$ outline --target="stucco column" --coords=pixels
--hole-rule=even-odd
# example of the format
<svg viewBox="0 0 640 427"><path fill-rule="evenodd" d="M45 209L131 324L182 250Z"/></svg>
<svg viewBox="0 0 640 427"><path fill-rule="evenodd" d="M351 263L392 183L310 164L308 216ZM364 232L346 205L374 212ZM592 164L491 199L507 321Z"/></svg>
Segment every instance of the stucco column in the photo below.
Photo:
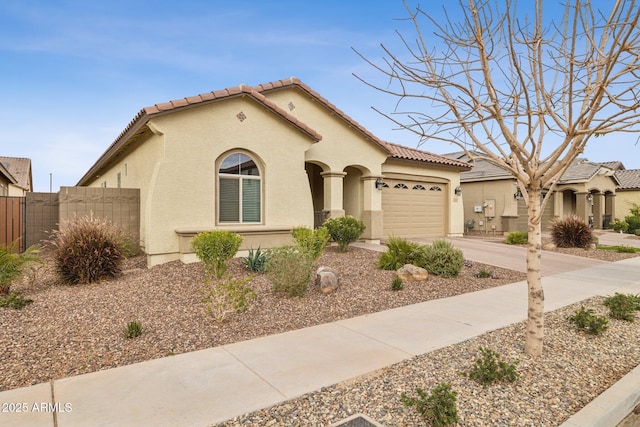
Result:
<svg viewBox="0 0 640 427"><path fill-rule="evenodd" d="M377 189L375 185L376 180L383 176L363 176L361 179L363 183L363 208L361 220L365 223L366 228L362 236L363 239L378 243L383 236L383 222L382 199L382 191Z"/></svg>
<svg viewBox="0 0 640 427"><path fill-rule="evenodd" d="M603 229L603 218L604 198L604 194L600 193L592 193L593 197L593 229Z"/></svg>
<svg viewBox="0 0 640 427"><path fill-rule="evenodd" d="M591 215L591 202L588 201L587 197L590 193L582 192L576 192L576 215L587 223L589 223L589 218Z"/></svg>
<svg viewBox="0 0 640 427"><path fill-rule="evenodd" d="M341 217L345 215L345 211L343 205L343 182L346 172L328 171L319 174L323 177L324 189L324 210L329 212L329 217Z"/></svg>

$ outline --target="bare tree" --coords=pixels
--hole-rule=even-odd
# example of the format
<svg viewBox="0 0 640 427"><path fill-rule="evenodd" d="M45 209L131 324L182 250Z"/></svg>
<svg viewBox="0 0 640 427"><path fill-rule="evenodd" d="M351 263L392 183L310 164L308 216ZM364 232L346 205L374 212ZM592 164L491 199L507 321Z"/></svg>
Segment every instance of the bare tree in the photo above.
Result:
<svg viewBox="0 0 640 427"><path fill-rule="evenodd" d="M559 178L592 138L615 132L637 132L640 115L640 31L638 25L640 10L635 0L612 0L599 3L608 10L595 10L589 0L569 0L561 8L564 13L551 19L543 13L543 0L525 1L519 6L516 0L459 0L459 13L455 22L449 15L440 21L420 8L414 9L403 2L416 31L416 38L411 41L398 32L405 48L395 53L382 45L384 56L380 63L360 56L385 76L385 84L375 84L356 76L369 86L399 98L394 112L380 112L401 127L419 135L422 141L446 141L462 147L472 159L484 159L510 172L519 184L528 206L528 251L527 255L528 319L525 352L534 355L542 354L544 330L544 294L541 279L541 216Z"/></svg>

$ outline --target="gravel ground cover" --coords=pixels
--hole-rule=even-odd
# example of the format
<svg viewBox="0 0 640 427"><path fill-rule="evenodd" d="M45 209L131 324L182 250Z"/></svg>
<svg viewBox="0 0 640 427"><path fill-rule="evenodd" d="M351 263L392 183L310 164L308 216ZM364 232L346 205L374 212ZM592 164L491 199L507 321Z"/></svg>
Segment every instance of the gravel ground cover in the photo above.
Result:
<svg viewBox="0 0 640 427"><path fill-rule="evenodd" d="M443 279L433 276L427 281L406 284L401 292L393 292L390 288L395 272L378 270L375 266L380 253L353 247L346 253L340 253L336 247L328 247L319 262L341 272L341 287L334 294L324 295L312 285L304 298L291 298L274 294L265 275L256 275L249 284L257 294L247 312L228 317L222 324L205 315L200 290L205 287L201 264L185 265L178 261L147 269L142 257L126 260L124 274L119 278L89 285L68 286L57 281L49 261L32 279L12 287L35 301L22 310L0 308L0 390L6 390L72 376L301 328L437 298L441 298L524 280L523 274L479 264L465 267L457 279ZM122 330L133 319L142 323L144 334L134 339L126 339ZM229 271L237 278L250 274L239 258L230 261ZM482 269L497 275L497 279L474 277Z"/></svg>
<svg viewBox="0 0 640 427"><path fill-rule="evenodd" d="M448 382L457 393L458 426L557 426L588 403L636 366L640 360L640 333L638 313L634 323L609 319L609 328L603 335L596 337L578 331L566 318L582 306L593 309L597 315L606 315L609 311L602 305L604 297L595 297L548 314L546 318L545 353L537 358L528 356L522 351L526 329L524 322L491 332L467 341L401 362L368 375L313 392L264 410L245 415L218 425L226 427L241 426L326 426L357 413L363 413L385 426L417 426L425 424L414 409L403 407L400 398L402 392L415 396L415 388L419 387L430 393L440 382ZM478 350L480 346L498 351L507 363L520 362L516 365L520 376L516 382L493 385L486 388L460 374L469 371L480 354Z"/></svg>
<svg viewBox="0 0 640 427"><path fill-rule="evenodd" d="M379 253L353 247L345 254L330 246L319 262L341 272L341 288L332 295L324 295L312 285L304 298L289 298L273 294L270 284L263 275L256 275L249 284L258 295L246 313L231 316L221 324L205 316L199 290L205 286L201 265L175 262L147 269L142 258L127 259L124 272L119 278L90 285L68 286L58 282L48 261L32 279L12 287L35 301L23 310L0 309L0 371L0 391L57 379L319 324L436 298L441 298L524 280L524 274L476 263L466 266L458 279L443 279L432 276L428 281L408 284L399 293L389 290L394 272L377 270L376 263ZM459 425L556 425L583 406L640 362L640 337L637 324L610 320L610 328L603 337L596 338L574 333L566 320L566 315L580 308L578 304L547 316L546 355L534 360L523 354L524 325L519 324L388 367L371 375L323 389L292 401L227 422L223 426L242 425L327 425L360 411L387 425L418 425L423 424L413 411L402 407L399 396L402 391L411 394L416 386L429 390L442 381L448 381L458 393ZM478 346L495 348L509 361L519 359L520 380L514 385L499 385L485 389L458 374L470 367L478 356ZM123 329L130 320L140 321L144 328L143 336L126 340ZM575 255L593 252L598 259L615 261L635 255L573 249ZM248 274L240 259L233 259L229 271L238 278ZM595 298L585 303L602 314L601 298ZM481 269L495 274L499 279L482 279L475 276Z"/></svg>

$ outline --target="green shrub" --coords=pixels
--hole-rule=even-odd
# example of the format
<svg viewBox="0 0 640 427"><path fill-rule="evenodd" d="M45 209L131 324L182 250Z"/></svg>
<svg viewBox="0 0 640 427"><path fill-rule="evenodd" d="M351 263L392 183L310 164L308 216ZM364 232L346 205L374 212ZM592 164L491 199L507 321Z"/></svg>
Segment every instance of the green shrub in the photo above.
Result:
<svg viewBox="0 0 640 427"><path fill-rule="evenodd" d="M332 240L338 243L340 250L344 253L347 249L349 244L358 240L366 228L364 222L352 216L346 216L344 217L330 218L325 221L323 225L328 231Z"/></svg>
<svg viewBox="0 0 640 427"><path fill-rule="evenodd" d="M622 245L621 245L617 248L617 252L620 253L633 253L640 252L640 249L633 247Z"/></svg>
<svg viewBox="0 0 640 427"><path fill-rule="evenodd" d="M464 266L464 257L462 251L456 248L449 242L445 240L436 240L430 245L421 247L422 255L424 260L423 265L419 265L427 270L431 274L447 278L450 277L457 277Z"/></svg>
<svg viewBox="0 0 640 427"><path fill-rule="evenodd" d="M385 270L396 270L407 264L414 264L417 258L421 257L420 246L416 243L410 241L406 239L397 237L390 237L386 245L388 250L381 254L378 263L378 268Z"/></svg>
<svg viewBox="0 0 640 427"><path fill-rule="evenodd" d="M136 321L132 321L127 324L123 331L126 338L131 339L139 336L142 335L143 329L142 325L140 322Z"/></svg>
<svg viewBox="0 0 640 427"><path fill-rule="evenodd" d="M528 240L528 232L516 231L508 234L505 241L508 244L514 245L518 245L527 244Z"/></svg>
<svg viewBox="0 0 640 427"><path fill-rule="evenodd" d="M587 223L575 215L570 215L552 221L551 228L551 233L553 242L557 247L564 248L572 247L585 248L589 246L595 240L591 229Z"/></svg>
<svg viewBox="0 0 640 427"><path fill-rule="evenodd" d="M201 290L202 297L201 302L205 305L207 314L213 317L216 321L221 322L225 319L228 314L244 312L248 309L250 300L256 297L256 293L246 285L252 280L253 276L242 279L235 279L231 275L227 275L211 284L208 288Z"/></svg>
<svg viewBox="0 0 640 427"><path fill-rule="evenodd" d="M401 402L406 407L415 407L417 411L424 420L432 426L443 427L454 424L458 421L458 417L456 404L457 398L457 392L452 390L450 385L446 383L440 383L429 396L423 389L417 387L416 390L418 397L408 397L405 393L401 393Z"/></svg>
<svg viewBox="0 0 640 427"><path fill-rule="evenodd" d="M267 277L272 283L274 291L278 293L284 293L290 296L302 296L305 294L311 278L314 261L309 254L296 247L290 246L270 249L267 258L266 271Z"/></svg>
<svg viewBox="0 0 640 427"><path fill-rule="evenodd" d="M226 272L227 267L226 262L236 254L242 242L242 237L235 233L225 230L212 230L214 231L203 232L196 235L192 241L192 247L198 257L204 264L205 271L209 274L218 279Z"/></svg>
<svg viewBox="0 0 640 427"><path fill-rule="evenodd" d="M391 289L394 291L398 291L403 289L404 285L403 286L403 282L399 277L395 277L397 278L394 278L391 285Z"/></svg>
<svg viewBox="0 0 640 427"><path fill-rule="evenodd" d="M107 277L114 277L121 272L121 264L125 257L127 242L133 241L129 233L121 227L107 220L85 216L83 217L75 217L60 224L59 230L54 231L52 237L53 255L56 271L63 281L70 284L91 283Z"/></svg>
<svg viewBox="0 0 640 427"><path fill-rule="evenodd" d="M621 221L615 220L610 222L610 226L614 231L618 232L627 233L629 226L629 225L625 220Z"/></svg>
<svg viewBox="0 0 640 427"><path fill-rule="evenodd" d="M615 319L623 320L633 322L635 317L635 311L640 310L640 296L630 294L626 294L615 293L614 296L606 298L604 302L605 306L609 307L610 311L610 316Z"/></svg>
<svg viewBox="0 0 640 427"><path fill-rule="evenodd" d="M567 317L569 321L575 324L578 329L584 331L589 334L596 335L602 334L608 327L608 322L605 316L596 316L593 309L585 309L583 305L580 310L576 311L574 314Z"/></svg>
<svg viewBox="0 0 640 427"><path fill-rule="evenodd" d="M501 360L499 353L488 348L478 347L481 355L476 361L466 376L486 387L491 384L498 382L505 381L513 383L518 379L519 375L515 366L520 362L517 360L511 364Z"/></svg>
<svg viewBox="0 0 640 427"><path fill-rule="evenodd" d="M628 225L627 233L632 234L636 234L637 231L640 230L640 216L635 215L631 215L626 217L625 216L625 221Z"/></svg>
<svg viewBox="0 0 640 427"><path fill-rule="evenodd" d="M262 273L265 271L266 261L266 253L261 251L260 247L256 250L250 249L247 257L243 258L243 262L246 267L250 270L256 272Z"/></svg>
<svg viewBox="0 0 640 427"><path fill-rule="evenodd" d="M485 270L481 270L480 272L476 274L476 277L481 278L488 278L492 277L492 274L489 272Z"/></svg>
<svg viewBox="0 0 640 427"><path fill-rule="evenodd" d="M296 246L309 254L314 261L317 261L321 256L331 237L326 227L322 226L314 230L307 227L300 226L293 229L291 233Z"/></svg>
<svg viewBox="0 0 640 427"><path fill-rule="evenodd" d="M42 264L42 261L35 255L40 251L36 246L32 246L23 253L19 253L15 250L17 241L8 246L0 245L0 295L9 295L11 283L16 280L21 279L28 269L32 268L37 264Z"/></svg>
<svg viewBox="0 0 640 427"><path fill-rule="evenodd" d="M11 308L19 310L23 308L27 305L33 302L33 300L23 297L22 297L20 293L16 291L11 291L8 295L0 294L0 307L4 307Z"/></svg>

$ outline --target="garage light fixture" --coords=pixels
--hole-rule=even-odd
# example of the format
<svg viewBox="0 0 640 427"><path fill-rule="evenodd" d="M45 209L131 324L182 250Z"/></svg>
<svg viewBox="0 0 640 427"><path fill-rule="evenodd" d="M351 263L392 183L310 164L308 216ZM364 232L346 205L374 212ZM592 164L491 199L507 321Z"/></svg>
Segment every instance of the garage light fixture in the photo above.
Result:
<svg viewBox="0 0 640 427"><path fill-rule="evenodd" d="M514 194L514 199L517 200L521 200L523 197L523 195L519 187L518 188L517 186L516 191Z"/></svg>
<svg viewBox="0 0 640 427"><path fill-rule="evenodd" d="M593 196L590 192L587 196L587 200L588 202L592 202L593 198Z"/></svg>
<svg viewBox="0 0 640 427"><path fill-rule="evenodd" d="M383 178L377 178L375 182L375 188L378 190L382 190L384 187L384 181L381 179Z"/></svg>
<svg viewBox="0 0 640 427"><path fill-rule="evenodd" d="M454 191L456 196L461 196L462 192L462 190L460 186L457 186Z"/></svg>

